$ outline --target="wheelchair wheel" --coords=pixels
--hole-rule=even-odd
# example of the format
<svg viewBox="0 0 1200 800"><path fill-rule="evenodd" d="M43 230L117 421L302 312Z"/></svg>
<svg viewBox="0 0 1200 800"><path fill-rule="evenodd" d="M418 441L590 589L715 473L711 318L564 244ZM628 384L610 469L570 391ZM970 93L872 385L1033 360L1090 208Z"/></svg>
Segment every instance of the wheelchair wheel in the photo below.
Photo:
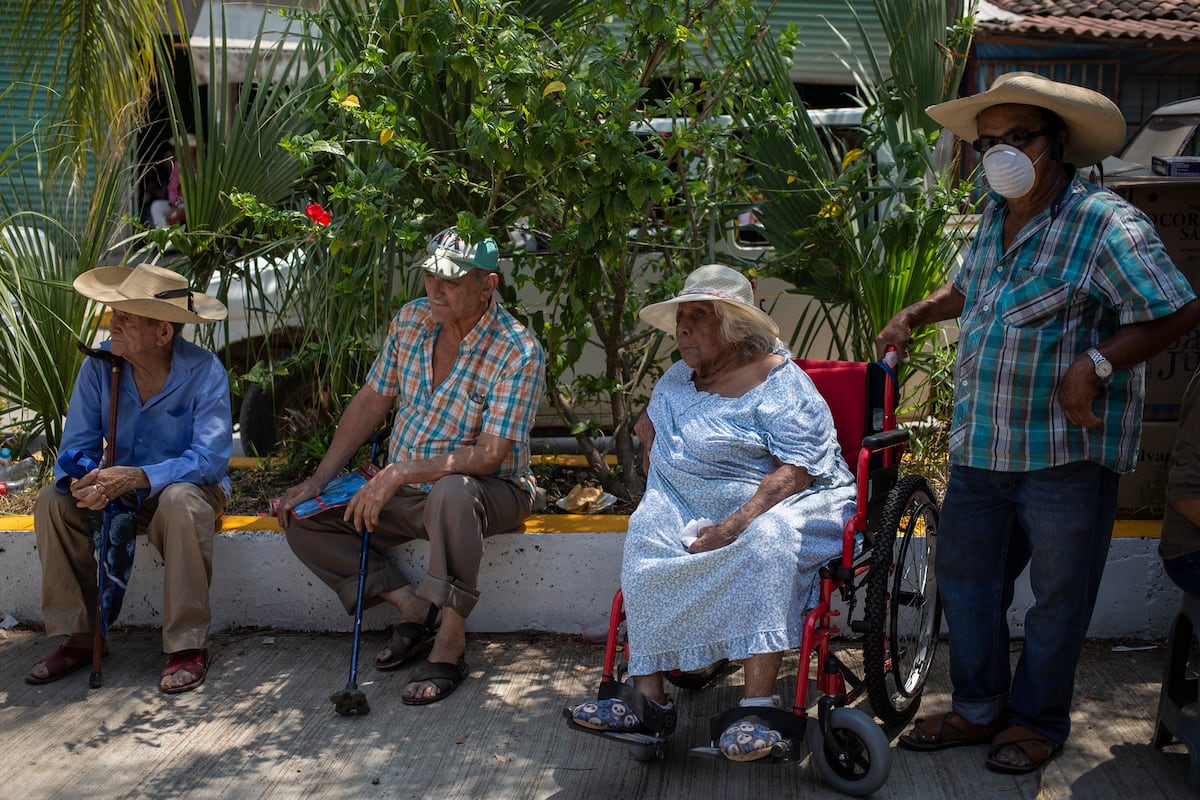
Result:
<svg viewBox="0 0 1200 800"><path fill-rule="evenodd" d="M705 688L724 674L728 663L727 659L722 659L703 669L690 671L672 670L664 673L666 680L681 689L696 691Z"/></svg>
<svg viewBox="0 0 1200 800"><path fill-rule="evenodd" d="M934 569L939 513L935 497L926 480L920 476L906 476L894 488L888 497L875 534L872 562L866 581L865 619L866 631L863 644L864 668L868 694L873 711L886 725L902 725L912 718L919 706L923 687L932 663L939 633L941 612Z"/></svg>
<svg viewBox="0 0 1200 800"><path fill-rule="evenodd" d="M830 715L830 736L827 742L817 719L810 719L806 729L814 766L824 781L837 790L853 796L866 796L880 789L888 778L892 764L892 754L886 734L867 714L855 708L835 708Z"/></svg>

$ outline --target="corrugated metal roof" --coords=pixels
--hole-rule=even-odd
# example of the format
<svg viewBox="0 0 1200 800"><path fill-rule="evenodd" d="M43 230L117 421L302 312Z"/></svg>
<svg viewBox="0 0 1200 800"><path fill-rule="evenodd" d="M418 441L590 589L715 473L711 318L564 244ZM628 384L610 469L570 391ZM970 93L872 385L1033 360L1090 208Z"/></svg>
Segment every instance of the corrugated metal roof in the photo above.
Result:
<svg viewBox="0 0 1200 800"><path fill-rule="evenodd" d="M1131 42L1157 42L1177 44L1200 44L1200 6L1193 0L989 0L993 6L1020 16L1014 21L991 20L979 23L978 33L985 35L999 35L1082 38L1092 40L1119 40Z"/></svg>
<svg viewBox="0 0 1200 800"><path fill-rule="evenodd" d="M792 71L793 80L801 83L843 85L853 85L854 80L850 70L842 64L842 60L853 62L853 54L862 51L862 38L854 18L857 14L871 41L878 43L880 64L887 69L887 41L879 22L871 0L801 0L779 0L768 19L773 28L783 28L789 23L797 24L801 46L796 49ZM759 5L765 11L772 5L765 0L760 0Z"/></svg>

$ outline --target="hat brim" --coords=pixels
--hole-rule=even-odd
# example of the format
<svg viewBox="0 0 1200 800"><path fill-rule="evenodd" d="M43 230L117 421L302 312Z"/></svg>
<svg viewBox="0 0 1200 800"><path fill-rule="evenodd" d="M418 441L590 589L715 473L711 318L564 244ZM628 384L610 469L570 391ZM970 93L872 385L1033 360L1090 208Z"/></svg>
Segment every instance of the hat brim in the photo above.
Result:
<svg viewBox="0 0 1200 800"><path fill-rule="evenodd" d="M98 267L77 276L73 283L74 288L82 295L116 310L152 319L184 324L193 323L209 323L223 321L228 315L227 308L219 300L197 292L192 292L192 303L195 313L168 301L151 298L141 299L132 299L120 294L119 287L131 273L128 267Z"/></svg>
<svg viewBox="0 0 1200 800"><path fill-rule="evenodd" d="M1009 73L998 77L987 91L968 97L957 99L927 107L926 112L935 122L949 129L959 138L970 143L979 138L978 117L986 109L997 105L1012 104L1036 106L1055 112L1064 120L1070 130L1070 141L1063 159L1079 167L1097 163L1116 152L1125 140L1126 124L1120 109L1104 95L1086 88L1054 81L1034 73Z"/></svg>
<svg viewBox="0 0 1200 800"><path fill-rule="evenodd" d="M435 253L430 255L417 265L418 267L428 273L447 280L453 280L463 277L471 272L475 267L471 265L464 264L444 255Z"/></svg>
<svg viewBox="0 0 1200 800"><path fill-rule="evenodd" d="M779 331L777 323L767 314L755 306L711 296L693 294L673 298L643 307L639 313L639 318L644 322L659 330L672 335L676 334L676 306L682 303L703 302L720 303L730 307L737 307L755 317L769 329L772 335L778 337Z"/></svg>

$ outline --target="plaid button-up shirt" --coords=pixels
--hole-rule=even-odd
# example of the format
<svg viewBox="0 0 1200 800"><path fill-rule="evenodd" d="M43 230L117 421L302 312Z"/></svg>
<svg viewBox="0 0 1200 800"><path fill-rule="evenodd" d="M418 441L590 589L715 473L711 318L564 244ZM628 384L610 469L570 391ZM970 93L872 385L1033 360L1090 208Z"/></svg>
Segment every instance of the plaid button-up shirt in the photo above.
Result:
<svg viewBox="0 0 1200 800"><path fill-rule="evenodd" d="M953 285L965 296L955 373L954 406L949 446L951 463L999 471L1030 471L1078 461L1094 461L1122 473L1134 468L1141 431L1144 364L1115 372L1109 387L1095 399L1093 409L1102 424L1093 430L1070 424L1056 400L1060 380L1074 358L1112 335L1118 327L1165 317L1196 297L1190 286L1172 262L1148 217L1112 192L1082 181L1076 176L1057 201L1024 226L1005 253L1001 239L1008 206L1004 201L990 203Z"/></svg>
<svg viewBox="0 0 1200 800"><path fill-rule="evenodd" d="M428 301L424 297L403 306L393 318L386 341L365 382L382 395L396 397L396 414L389 445L389 458L395 462L432 458L474 444L483 432L513 441L513 447L494 476L516 483L533 493L535 485L530 466L529 437L544 390L544 354L535 337L495 301L460 344L459 354L449 375L436 387L432 386L434 343L441 326L431 320ZM417 487L429 492L430 483Z"/></svg>

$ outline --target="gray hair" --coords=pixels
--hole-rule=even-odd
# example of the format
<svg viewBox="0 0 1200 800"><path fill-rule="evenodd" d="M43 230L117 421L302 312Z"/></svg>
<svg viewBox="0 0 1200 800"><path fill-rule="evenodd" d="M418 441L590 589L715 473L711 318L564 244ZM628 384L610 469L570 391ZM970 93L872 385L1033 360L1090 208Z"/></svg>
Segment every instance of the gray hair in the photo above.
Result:
<svg viewBox="0 0 1200 800"><path fill-rule="evenodd" d="M746 357L770 353L779 349L788 350L787 346L780 340L762 319L732 303L712 302L716 314L721 321L720 334L725 341L737 345L742 356Z"/></svg>

